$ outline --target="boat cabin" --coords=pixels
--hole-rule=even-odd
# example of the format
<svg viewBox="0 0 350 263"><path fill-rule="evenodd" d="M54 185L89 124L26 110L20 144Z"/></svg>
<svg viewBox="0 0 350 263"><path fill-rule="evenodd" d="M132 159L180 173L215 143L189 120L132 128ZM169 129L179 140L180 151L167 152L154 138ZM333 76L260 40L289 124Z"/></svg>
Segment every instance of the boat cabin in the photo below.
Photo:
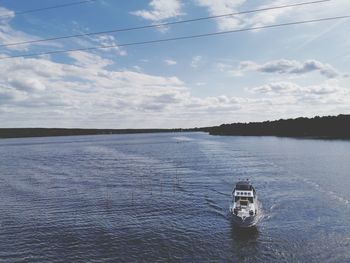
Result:
<svg viewBox="0 0 350 263"><path fill-rule="evenodd" d="M249 191L254 189L252 185L249 181L240 181L236 183L236 185L235 189L238 190Z"/></svg>
<svg viewBox="0 0 350 263"><path fill-rule="evenodd" d="M248 206L250 202L251 203L254 203L255 191L254 187L253 187L249 181L241 181L237 183L235 188L233 191L234 202L240 205L241 206Z"/></svg>

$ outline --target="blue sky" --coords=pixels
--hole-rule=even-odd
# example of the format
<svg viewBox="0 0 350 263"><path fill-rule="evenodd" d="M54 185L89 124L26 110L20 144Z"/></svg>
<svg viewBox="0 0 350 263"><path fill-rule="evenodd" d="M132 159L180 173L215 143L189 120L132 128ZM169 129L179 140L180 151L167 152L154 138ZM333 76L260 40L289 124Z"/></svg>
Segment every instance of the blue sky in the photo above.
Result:
<svg viewBox="0 0 350 263"><path fill-rule="evenodd" d="M114 128L189 127L215 125L240 121L259 121L304 116L347 114L350 109L350 51L349 19L251 31L204 38L126 47L117 47L121 44L182 36L216 32L259 26L345 15L350 15L350 2L345 0L335 0L316 4L261 12L218 19L147 29L30 44L0 47L1 57L68 49L75 49L107 45L117 45L113 48L20 58L0 59L0 127L59 127ZM89 3L25 14L15 14L21 11L58 5L77 1L37 0L1 0L0 5L0 41L1 45L52 37L163 23L248 10L304 2L288 0L267 1L231 0L169 0L135 1L99 0Z"/></svg>

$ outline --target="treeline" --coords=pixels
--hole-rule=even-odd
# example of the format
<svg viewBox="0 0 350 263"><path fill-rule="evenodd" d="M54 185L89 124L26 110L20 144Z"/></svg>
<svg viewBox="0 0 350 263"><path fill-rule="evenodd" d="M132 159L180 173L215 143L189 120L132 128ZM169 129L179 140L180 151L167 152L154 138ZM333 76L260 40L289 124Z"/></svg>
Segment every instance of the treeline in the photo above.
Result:
<svg viewBox="0 0 350 263"><path fill-rule="evenodd" d="M281 120L260 122L240 123L224 124L214 127L203 128L202 130L208 132L212 135L228 135L251 136L277 136L300 137L336 138L350 138L350 115L340 115L336 116L329 116L321 117L317 116L313 118L279 119Z"/></svg>
<svg viewBox="0 0 350 263"><path fill-rule="evenodd" d="M350 115L339 115L337 116L331 116L308 118L284 119L273 121L242 123L223 124L219 126L187 129L76 129L54 128L0 128L0 138L40 137L51 136L91 135L114 134L156 133L167 132L196 132L201 131L207 132L212 135L228 135L251 136L277 136L300 137L334 138L345 139L350 139Z"/></svg>
<svg viewBox="0 0 350 263"><path fill-rule="evenodd" d="M84 135L91 135L114 134L124 134L145 133L151 133L170 132L174 132L181 131L181 129L75 129L53 128L0 128L0 138L10 138L33 137L59 136Z"/></svg>

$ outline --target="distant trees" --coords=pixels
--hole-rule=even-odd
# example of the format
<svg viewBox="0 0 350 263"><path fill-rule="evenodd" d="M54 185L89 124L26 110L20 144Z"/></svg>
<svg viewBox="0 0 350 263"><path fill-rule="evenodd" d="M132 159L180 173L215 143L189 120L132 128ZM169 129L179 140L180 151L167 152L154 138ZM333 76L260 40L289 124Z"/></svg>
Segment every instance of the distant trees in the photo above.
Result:
<svg viewBox="0 0 350 263"><path fill-rule="evenodd" d="M350 115L340 115L336 116L329 116L321 117L317 116L313 118L306 118L302 117L294 119L282 119L273 121L242 123L223 124L219 126L206 128L202 129L213 135L231 135L254 136L279 136L302 137L315 137L338 138L350 138Z"/></svg>
<svg viewBox="0 0 350 263"><path fill-rule="evenodd" d="M252 136L278 136L301 137L312 137L339 138L350 139L350 115L339 115L337 116L330 116L307 118L302 117L294 119L282 119L273 121L242 123L223 124L219 126L187 129L71 129L49 128L0 128L0 138L32 137L55 136L86 135L111 134L147 133L174 132L196 132L203 131L208 132L212 135L229 135Z"/></svg>
<svg viewBox="0 0 350 263"><path fill-rule="evenodd" d="M0 138L9 138L32 137L36 137L57 136L61 136L84 135L92 135L113 134L121 134L144 133L169 132L174 132L181 131L181 129L75 129L53 128L0 128Z"/></svg>

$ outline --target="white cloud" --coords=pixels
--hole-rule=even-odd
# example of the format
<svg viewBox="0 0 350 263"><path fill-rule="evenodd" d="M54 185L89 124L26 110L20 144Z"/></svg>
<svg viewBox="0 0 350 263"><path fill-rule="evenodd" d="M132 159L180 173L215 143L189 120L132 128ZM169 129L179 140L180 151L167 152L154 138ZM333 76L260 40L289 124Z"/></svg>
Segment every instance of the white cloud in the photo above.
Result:
<svg viewBox="0 0 350 263"><path fill-rule="evenodd" d="M289 82L276 82L248 89L258 98L246 98L221 95L221 96L200 97L192 95L189 88L177 77L165 77L127 70L113 70L106 66L109 62L95 54L83 53L69 54L77 62L73 65L53 62L43 58L12 59L7 61L0 61L0 122L2 126L34 126L118 128L171 127L187 127L211 125L216 125L225 122L257 120L284 116L292 118L291 112L296 115L315 114L339 113L336 109L349 109L348 102L350 98L349 91L340 86L337 79L331 79L319 85L305 86ZM90 65L92 60L100 61L95 68Z"/></svg>
<svg viewBox="0 0 350 263"><path fill-rule="evenodd" d="M260 86L248 89L250 91L255 93L266 94L273 94L290 93L294 92L298 90L299 90L299 86L293 83L287 82L276 82L278 83L273 83L267 84Z"/></svg>
<svg viewBox="0 0 350 263"><path fill-rule="evenodd" d="M138 127L152 126L161 119L164 125L170 125L169 118L189 113L198 114L202 112L234 111L240 108L237 99L223 96L217 97L196 98L191 95L190 91L182 81L176 77L166 77L151 75L145 73L127 70L118 71L109 69L110 61L88 52L72 52L68 55L74 60L74 64L69 64L54 62L44 58L19 58L0 62L0 110L7 114L0 116L1 124L20 122L21 116L26 116L25 123L29 125L37 125L39 116L44 126L78 126L101 125L105 127L127 127L127 123L132 123ZM155 121L145 118L138 123L132 122L145 114L155 114L159 114ZM115 115L116 124L106 120L111 114ZM60 122L51 123L52 114L59 118ZM94 119L97 123L90 123Z"/></svg>
<svg viewBox="0 0 350 263"><path fill-rule="evenodd" d="M1 110L12 109L13 116L21 112L28 117L27 123L30 119L34 120L39 116L37 111L39 107L47 116L40 115L46 124L50 123L50 115L62 113L62 120L75 124L76 119L84 113L85 116L106 116L112 113L118 115L123 114L125 119L133 119L147 112L151 114L155 112L171 115L181 114L189 108L193 111L202 111L225 109L234 109L232 105L238 106L232 99L212 98L196 98L191 95L189 90L181 80L176 77L162 77L128 70L118 71L108 69L109 61L89 52L72 52L68 54L74 61L74 65L54 62L44 58L19 58L0 62L0 91L1 101L0 106ZM197 107L192 106L197 102ZM126 127L118 123L122 127Z"/></svg>
<svg viewBox="0 0 350 263"><path fill-rule="evenodd" d="M281 118L307 116L338 114L346 112L350 110L349 104L350 98L350 93L348 89L339 85L339 81L335 79L331 79L317 85L301 85L296 83L283 81L279 82L273 82L263 85L255 87L247 88L248 91L256 95L255 104L249 108L258 115L265 116L269 116L264 118L265 119Z"/></svg>
<svg viewBox="0 0 350 263"><path fill-rule="evenodd" d="M335 3L331 1L320 3L286 8L270 10L265 12L261 12L257 13L252 16L247 16L248 21L249 19L249 24L256 26L270 24L282 21L293 20L305 20L305 18L309 19L313 19L323 17L330 17L334 15L339 15L345 10L350 8L350 2L346 0L340 0ZM265 8L275 6L280 6L292 4L287 0L278 0L271 4L270 2L267 4L259 6L259 8Z"/></svg>
<svg viewBox="0 0 350 263"><path fill-rule="evenodd" d="M100 50L107 52L115 51L118 55L122 56L126 56L127 54L126 50L122 49L123 48L118 47L117 41L114 36L110 35L103 35L95 37L89 39L93 40L91 41L101 46L107 47L110 46L109 48L104 48Z"/></svg>
<svg viewBox="0 0 350 263"><path fill-rule="evenodd" d="M144 19L149 20L155 22L164 20L182 15L182 10L181 12L182 5L180 1L178 0L153 0L149 3L150 9L151 10L140 10L132 12L131 14L141 17Z"/></svg>
<svg viewBox="0 0 350 263"><path fill-rule="evenodd" d="M218 29L223 31L246 27L257 27L290 21L294 21L324 17L337 16L342 14L347 15L342 11L350 9L350 2L346 0L339 0L336 4L332 1L322 3L276 9L267 10L260 12L255 12L248 14L235 15L217 19L217 23ZM235 1L229 0L193 0L198 6L207 8L209 14L214 16L227 14L256 9L263 9L293 4L287 0L264 1L265 3L261 4L261 3L249 8L243 8L245 3L249 2L245 0L239 0ZM254 32L259 32L259 30L255 30Z"/></svg>
<svg viewBox="0 0 350 263"><path fill-rule="evenodd" d="M170 59L166 59L165 58L164 63L169 66L176 65L177 63L177 61Z"/></svg>
<svg viewBox="0 0 350 263"><path fill-rule="evenodd" d="M349 90L339 86L339 84L335 81L330 81L332 82L327 82L319 84L320 85L303 86L290 82L275 82L256 87L247 89L249 91L254 93L271 95L282 96L294 96L301 97L314 96L315 98L328 97L332 95L336 95L340 98L343 96L350 96Z"/></svg>
<svg viewBox="0 0 350 263"><path fill-rule="evenodd" d="M220 63L219 70L227 71L236 76L239 75L243 75L244 72L254 71L264 73L268 73L301 75L314 72L317 72L327 78L335 78L342 75L336 70L331 65L323 63L317 60L312 59L301 62L294 60L281 59L267 62L263 64L259 64L252 61L244 61L240 62L237 69L232 69L231 65L221 65ZM344 78L347 74L343 74Z"/></svg>
<svg viewBox="0 0 350 263"><path fill-rule="evenodd" d="M127 54L126 50L121 47L118 46L118 42L114 36L110 35L101 35L99 36L86 36L82 38L73 38L72 41L75 45L76 46L77 45L83 48L88 48L96 46L99 46L104 47L95 51L96 52L108 54L111 57L115 55L115 54L121 56L126 56ZM83 31L77 30L78 34L83 34L87 32Z"/></svg>
<svg viewBox="0 0 350 263"><path fill-rule="evenodd" d="M32 35L27 34L19 30L15 30L10 24L11 20L15 18L15 12L11 10L7 9L3 7L0 7L0 42L2 46L1 48L9 52L14 51L27 51L32 46L58 46L58 43L52 42L43 42L31 43L15 45L6 45L9 44L18 43L32 41L39 39L39 37Z"/></svg>
<svg viewBox="0 0 350 263"><path fill-rule="evenodd" d="M196 55L198 56L194 56L191 61L191 67L195 68L199 67L199 66L202 62L202 56Z"/></svg>
<svg viewBox="0 0 350 263"><path fill-rule="evenodd" d="M5 44L21 42L34 40L36 38L35 37L28 35L23 32L16 30L15 30L11 27L9 23L11 19L15 18L15 14L14 12L3 7L0 7L0 43L4 45ZM27 50L28 46L29 45L12 45L14 46L9 46L5 47L6 49L11 50Z"/></svg>
<svg viewBox="0 0 350 263"><path fill-rule="evenodd" d="M237 12L237 8L244 4L246 0L239 0L235 1L229 0L195 0L196 4L202 7L206 7L208 10L209 14L213 16L233 13ZM217 23L220 30L229 30L237 27L238 26L242 23L242 17L236 16L230 16L232 17L228 17L217 19Z"/></svg>
<svg viewBox="0 0 350 263"><path fill-rule="evenodd" d="M25 76L20 76L16 75L18 76L14 76L14 78L10 78L7 80L10 85L16 89L20 91L22 91L20 90L32 92L30 91L44 91L46 88L44 84L39 80L35 78L29 78Z"/></svg>
<svg viewBox="0 0 350 263"><path fill-rule="evenodd" d="M8 103L15 103L24 99L24 94L21 92L17 90L12 89L7 87L2 87L4 86L0 85L0 106L4 107L3 106Z"/></svg>
<svg viewBox="0 0 350 263"><path fill-rule="evenodd" d="M113 61L106 59L103 58L99 56L98 55L83 51L73 51L75 52L70 52L68 53L69 57L73 58L74 60L74 64L78 66L94 68L103 68L109 65L113 64Z"/></svg>
<svg viewBox="0 0 350 263"><path fill-rule="evenodd" d="M253 97L216 96L200 97L191 94L191 90L185 83L175 76L169 77L158 76L132 70L113 70L110 61L92 53L85 52L69 53L75 64L53 62L46 58L22 58L0 61L0 122L2 126L35 126L121 128L134 127L184 127L214 125L224 122L252 120L250 116L255 116L253 120L263 120L267 118L279 117L293 109L302 115L313 112L320 114L327 111L333 112L337 109L347 109L350 98L349 91L340 86L337 79L330 79L319 85L304 86L290 82L275 82L248 89Z"/></svg>
<svg viewBox="0 0 350 263"><path fill-rule="evenodd" d="M142 72L142 68L140 66L136 65L135 66L134 64L133 69L138 72Z"/></svg>
<svg viewBox="0 0 350 263"><path fill-rule="evenodd" d="M14 16L15 18L15 12L6 8L2 7L0 7L0 23L4 23L2 22L7 21L13 18Z"/></svg>

